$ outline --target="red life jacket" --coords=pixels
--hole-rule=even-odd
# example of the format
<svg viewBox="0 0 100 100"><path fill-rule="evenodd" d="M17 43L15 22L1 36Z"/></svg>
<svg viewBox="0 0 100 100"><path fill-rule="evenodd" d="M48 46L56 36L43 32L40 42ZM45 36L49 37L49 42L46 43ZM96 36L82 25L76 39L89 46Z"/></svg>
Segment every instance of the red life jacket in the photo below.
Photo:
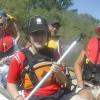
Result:
<svg viewBox="0 0 100 100"><path fill-rule="evenodd" d="M86 49L86 55L91 62L95 64L100 64L100 39L96 38L97 37L92 37L88 42Z"/></svg>
<svg viewBox="0 0 100 100"><path fill-rule="evenodd" d="M13 40L11 35L10 34L6 34L2 37L0 37L0 54L5 54L5 53L10 51L13 47Z"/></svg>

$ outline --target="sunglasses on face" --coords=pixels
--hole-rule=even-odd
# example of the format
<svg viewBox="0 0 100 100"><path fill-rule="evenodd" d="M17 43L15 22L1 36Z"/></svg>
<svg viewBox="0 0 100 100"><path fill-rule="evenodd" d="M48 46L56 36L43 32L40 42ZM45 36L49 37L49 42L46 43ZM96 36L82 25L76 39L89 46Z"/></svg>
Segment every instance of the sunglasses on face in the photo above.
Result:
<svg viewBox="0 0 100 100"><path fill-rule="evenodd" d="M58 30L59 28L60 27L56 24L51 25Z"/></svg>

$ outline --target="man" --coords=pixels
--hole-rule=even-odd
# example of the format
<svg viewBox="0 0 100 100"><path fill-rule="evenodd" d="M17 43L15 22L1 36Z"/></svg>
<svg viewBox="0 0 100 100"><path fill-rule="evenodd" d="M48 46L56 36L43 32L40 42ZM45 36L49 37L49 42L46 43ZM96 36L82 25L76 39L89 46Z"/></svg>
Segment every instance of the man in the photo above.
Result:
<svg viewBox="0 0 100 100"><path fill-rule="evenodd" d="M5 30L6 32L11 34L14 39L15 39L16 43L19 41L20 36L20 32L17 26L16 22L16 18L6 13L5 11L1 10L0 12L0 16L1 16L5 17L7 23L6 26Z"/></svg>
<svg viewBox="0 0 100 100"><path fill-rule="evenodd" d="M89 100L95 100L93 99L100 100L100 26L97 26L95 30L97 35L98 36L91 37L88 42L85 49L81 51L81 52L75 63L75 71L77 80L78 88L80 89L79 93L80 95L85 97Z"/></svg>
<svg viewBox="0 0 100 100"><path fill-rule="evenodd" d="M60 38L62 36L58 36L57 33L59 29L61 26L59 21L57 20L53 20L53 21L49 23L48 28L49 26L50 37L47 45L49 46L47 47L54 48L56 52L55 52L58 59L61 55L62 53L61 43ZM58 53L59 54L56 53L57 51Z"/></svg>
<svg viewBox="0 0 100 100"><path fill-rule="evenodd" d="M16 83L18 82L19 78L21 82L23 85L24 95L25 97L28 96L28 95L34 87L34 86L38 84L38 83L49 70L50 69L51 69L53 73L44 83L37 91L35 94L33 94L29 100L64 100L69 99L69 96L68 91L63 91L65 90L61 89L61 85L67 86L67 80L66 76L63 71L64 69L62 66L60 69L60 67L56 65L50 68L50 64L51 63L47 61L54 61L55 58L53 52L51 48L45 47L45 42L46 44L50 35L48 31L48 26L46 21L43 17L39 16L35 16L30 19L29 24L27 36L29 37L30 45L27 49L28 51L26 52L20 51L15 54L14 58L12 58L10 65L10 66L7 78L7 88L9 92L12 96L14 100L24 100L24 98L21 94L20 96L16 87ZM23 79L24 77L24 79L22 82L20 78L23 74L25 75L21 78ZM24 66L25 62L26 60L28 63L28 65ZM43 65L45 63L49 63L47 66ZM24 73L22 74L23 71L27 73L28 74L24 74ZM35 70L33 72L32 68L33 69ZM39 65L43 64L42 65L42 66ZM30 72L30 74L29 74L28 72ZM24 70L26 69L27 71ZM30 69L31 67L32 69ZM30 77L28 76L30 75ZM31 74L32 73L34 74Z"/></svg>

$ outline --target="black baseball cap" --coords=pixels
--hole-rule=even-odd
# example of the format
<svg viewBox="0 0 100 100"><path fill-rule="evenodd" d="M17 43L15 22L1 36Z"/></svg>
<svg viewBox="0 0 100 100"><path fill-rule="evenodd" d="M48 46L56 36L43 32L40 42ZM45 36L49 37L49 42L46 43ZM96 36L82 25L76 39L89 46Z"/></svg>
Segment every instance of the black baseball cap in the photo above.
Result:
<svg viewBox="0 0 100 100"><path fill-rule="evenodd" d="M43 17L39 16L35 16L31 18L30 18L28 26L28 33L34 33L41 30L44 31L48 31L48 26L47 22Z"/></svg>

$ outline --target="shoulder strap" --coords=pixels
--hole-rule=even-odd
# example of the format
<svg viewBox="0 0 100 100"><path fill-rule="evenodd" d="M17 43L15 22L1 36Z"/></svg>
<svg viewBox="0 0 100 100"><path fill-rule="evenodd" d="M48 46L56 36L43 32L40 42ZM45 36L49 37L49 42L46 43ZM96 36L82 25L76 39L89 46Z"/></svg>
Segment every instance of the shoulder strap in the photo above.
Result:
<svg viewBox="0 0 100 100"><path fill-rule="evenodd" d="M25 75L26 72L28 74L31 81L32 81L33 86L35 86L39 81L37 78L37 77L34 71L32 70L34 70L33 67L33 66L36 62L35 55L34 55L26 48L21 51L25 54L25 58L23 66L24 66L24 69L22 73L22 79ZM36 80L34 81L31 80Z"/></svg>

